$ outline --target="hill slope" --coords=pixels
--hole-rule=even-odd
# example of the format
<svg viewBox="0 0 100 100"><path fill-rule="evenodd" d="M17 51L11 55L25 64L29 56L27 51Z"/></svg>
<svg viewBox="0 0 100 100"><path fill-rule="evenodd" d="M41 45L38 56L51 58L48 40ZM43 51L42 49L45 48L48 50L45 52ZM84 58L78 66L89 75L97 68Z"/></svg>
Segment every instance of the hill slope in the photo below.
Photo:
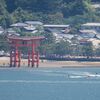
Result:
<svg viewBox="0 0 100 100"><path fill-rule="evenodd" d="M99 16L91 6L91 0L4 0L0 0L0 24L4 27L8 27L11 23L18 22L18 21L22 22L26 20L37 20L41 21L45 23L52 23L59 24L66 23L70 24L83 23L89 21L100 21ZM100 1L98 0L92 0L94 2Z"/></svg>

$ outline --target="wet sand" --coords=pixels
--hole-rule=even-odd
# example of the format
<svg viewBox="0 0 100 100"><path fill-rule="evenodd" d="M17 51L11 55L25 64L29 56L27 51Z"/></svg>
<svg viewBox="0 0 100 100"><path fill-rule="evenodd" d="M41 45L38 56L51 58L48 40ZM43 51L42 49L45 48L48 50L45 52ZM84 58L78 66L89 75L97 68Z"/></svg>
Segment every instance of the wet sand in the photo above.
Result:
<svg viewBox="0 0 100 100"><path fill-rule="evenodd" d="M84 62L72 61L50 61L46 60L42 61L40 60L39 68L40 67L77 67L75 68L80 67L100 67L100 62L86 62L88 61ZM0 57L0 66L5 67L5 66L9 66L10 61L9 57ZM21 62L21 66L27 66L27 59L22 59Z"/></svg>

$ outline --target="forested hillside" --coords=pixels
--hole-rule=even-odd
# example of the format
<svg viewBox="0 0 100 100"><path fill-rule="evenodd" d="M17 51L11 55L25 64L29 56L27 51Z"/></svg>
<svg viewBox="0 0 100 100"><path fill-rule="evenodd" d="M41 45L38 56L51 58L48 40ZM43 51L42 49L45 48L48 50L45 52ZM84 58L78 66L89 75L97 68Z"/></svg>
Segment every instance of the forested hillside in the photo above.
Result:
<svg viewBox="0 0 100 100"><path fill-rule="evenodd" d="M91 5L92 2L100 2L99 0L66 0L0 0L0 23L4 28L9 27L10 24L20 21L21 22L28 20L35 20L42 21L43 23L66 24L71 24L73 25L77 23L77 24L82 23L93 21L98 21L99 23L100 19L99 16L100 14L96 13L95 9L92 8Z"/></svg>
<svg viewBox="0 0 100 100"><path fill-rule="evenodd" d="M100 2L100 0L0 0L0 25L2 25L4 29L5 28L9 28L9 26L13 23L20 22L24 22L28 20L39 21L43 22L45 24L68 24L73 27L71 27L70 33L76 34L80 31L77 30L79 29L81 24L83 23L90 22L100 22L100 11L95 8L92 6L95 4L99 4ZM81 55L89 57L89 56L93 56L93 54L98 55L100 55L100 48L93 51L94 50L91 44L88 46L84 46L80 47L80 45L77 45L77 47L71 46L71 43L67 41L61 41L57 43L55 40L55 38L52 33L47 32L46 35L44 31L42 34L45 38L43 42L41 44L43 45L39 48L40 54L44 55L50 55L54 54L62 56L67 54L68 55ZM6 35L0 35L0 48L1 52L3 50L6 52L10 51L9 50L9 46L8 44ZM75 42L73 37L72 42L73 40L72 44Z"/></svg>

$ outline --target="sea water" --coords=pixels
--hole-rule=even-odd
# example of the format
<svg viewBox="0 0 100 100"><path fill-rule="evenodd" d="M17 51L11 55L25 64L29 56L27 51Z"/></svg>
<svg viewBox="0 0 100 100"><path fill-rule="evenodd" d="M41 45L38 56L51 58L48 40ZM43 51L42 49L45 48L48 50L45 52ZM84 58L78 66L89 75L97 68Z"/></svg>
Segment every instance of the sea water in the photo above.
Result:
<svg viewBox="0 0 100 100"><path fill-rule="evenodd" d="M2 69L1 67L0 72L0 100L100 100L100 68L37 68L7 68Z"/></svg>

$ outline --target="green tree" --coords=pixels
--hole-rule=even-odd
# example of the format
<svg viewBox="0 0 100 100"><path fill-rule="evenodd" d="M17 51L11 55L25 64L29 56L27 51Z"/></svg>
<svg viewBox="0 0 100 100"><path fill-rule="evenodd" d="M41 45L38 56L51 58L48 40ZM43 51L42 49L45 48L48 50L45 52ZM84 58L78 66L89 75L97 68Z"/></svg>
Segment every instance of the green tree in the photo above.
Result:
<svg viewBox="0 0 100 100"><path fill-rule="evenodd" d="M0 0L0 15L4 15L7 11L6 10L6 4L4 0Z"/></svg>
<svg viewBox="0 0 100 100"><path fill-rule="evenodd" d="M8 14L3 15L0 20L1 24L5 30L7 28L13 23L13 20L11 16L7 13Z"/></svg>
<svg viewBox="0 0 100 100"><path fill-rule="evenodd" d="M86 45L85 44L82 48L82 52L84 56L87 56L87 58L92 57L94 52L93 51L93 46L91 42L90 44Z"/></svg>
<svg viewBox="0 0 100 100"><path fill-rule="evenodd" d="M54 54L60 55L61 56L65 56L63 55L69 54L70 50L69 45L70 44L66 41L61 40L61 41L55 44L55 49Z"/></svg>
<svg viewBox="0 0 100 100"><path fill-rule="evenodd" d="M95 55L98 56L100 56L100 48L97 48L95 51Z"/></svg>
<svg viewBox="0 0 100 100"><path fill-rule="evenodd" d="M68 2L62 7L62 11L65 17L73 16L78 15L83 15L85 11L86 12L89 12L91 9L90 4L90 0L70 0L73 2ZM67 3L68 3L68 4L67 5Z"/></svg>
<svg viewBox="0 0 100 100"><path fill-rule="evenodd" d="M4 50L5 52L9 51L9 45L7 39L8 38L4 35L0 35L0 50Z"/></svg>
<svg viewBox="0 0 100 100"><path fill-rule="evenodd" d="M41 41L41 47L39 49L40 53L43 54L48 55L46 54L50 55L48 54L53 54L54 50L55 42L55 38L52 33L47 32L45 33L46 32L42 33L42 36L46 37Z"/></svg>

